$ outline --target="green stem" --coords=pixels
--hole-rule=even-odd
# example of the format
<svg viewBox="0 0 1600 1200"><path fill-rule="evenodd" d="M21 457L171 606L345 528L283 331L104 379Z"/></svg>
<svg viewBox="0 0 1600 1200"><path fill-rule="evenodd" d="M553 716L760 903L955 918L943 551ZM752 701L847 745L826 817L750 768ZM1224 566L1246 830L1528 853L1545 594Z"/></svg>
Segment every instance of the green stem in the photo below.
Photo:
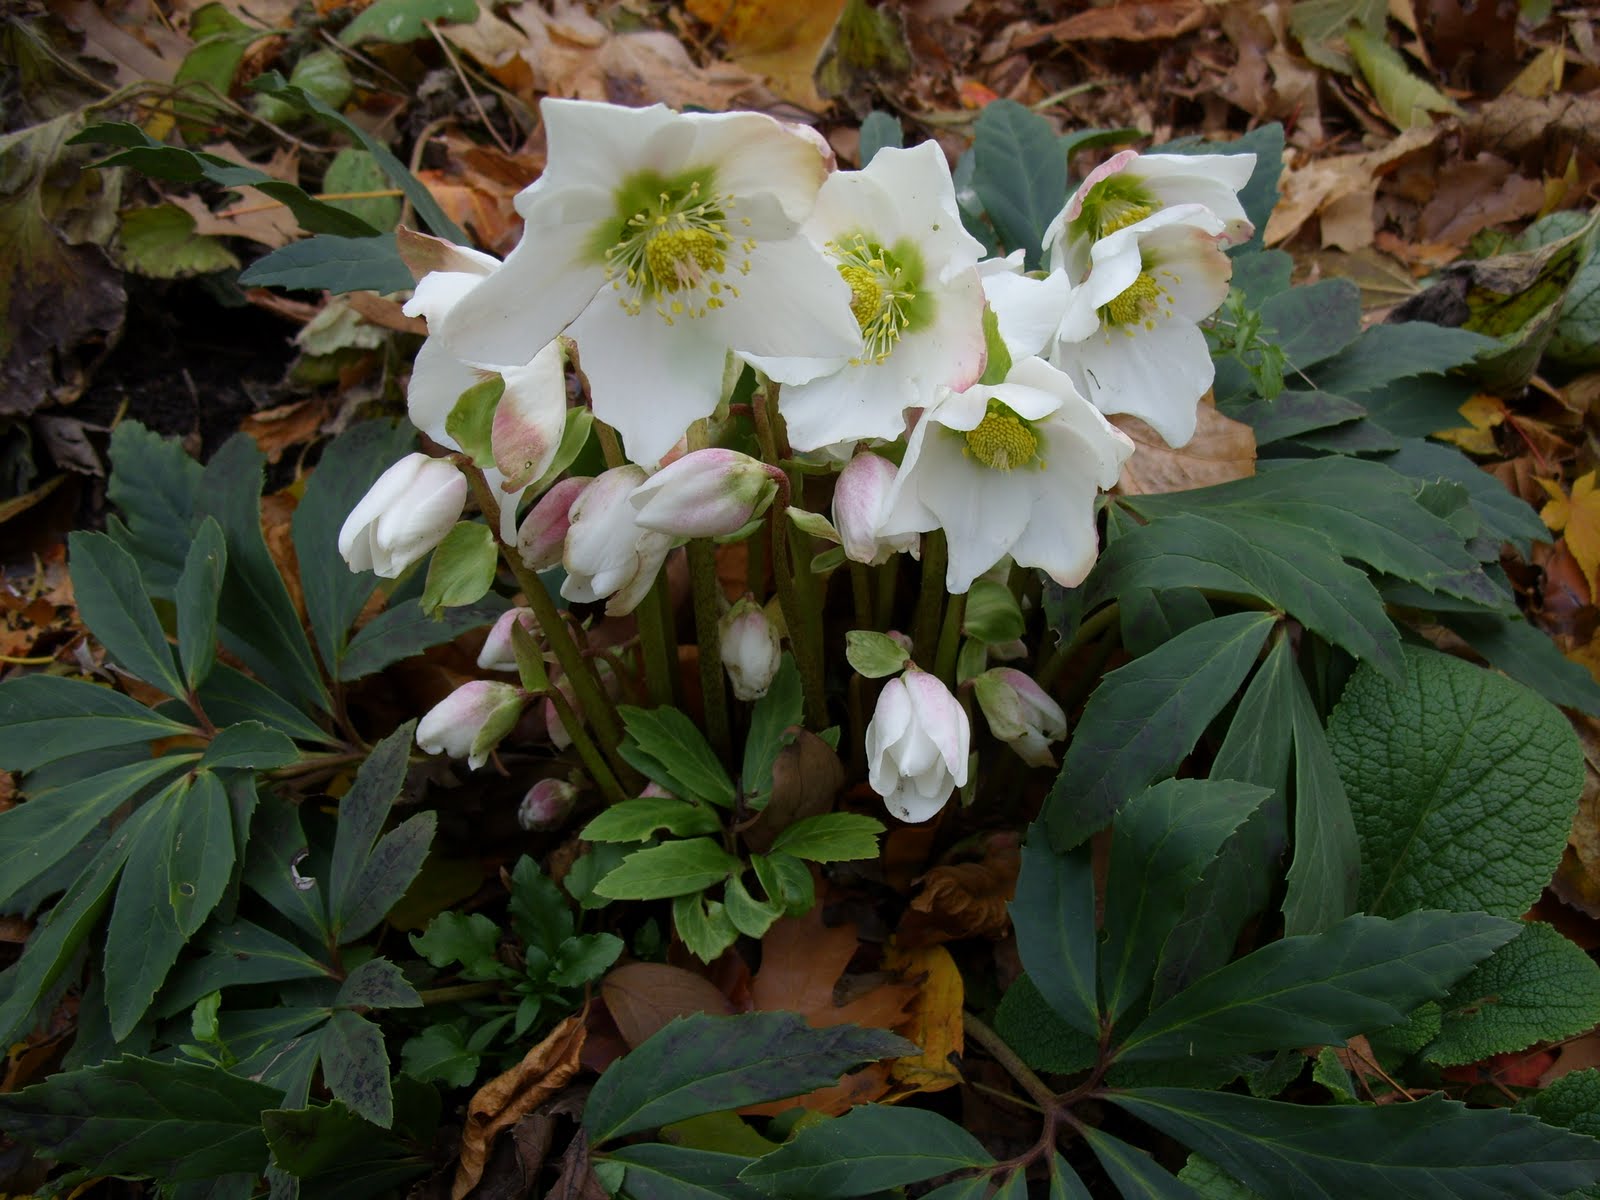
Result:
<svg viewBox="0 0 1600 1200"><path fill-rule="evenodd" d="M807 635L810 627L803 609L796 578L801 570L809 570L809 564L797 565L789 532L790 521L787 513L789 491L786 481L767 514L770 535L772 568L781 608L801 680L805 703L806 724L815 731L827 728L828 720L821 655L814 655Z"/></svg>
<svg viewBox="0 0 1600 1200"><path fill-rule="evenodd" d="M429 1006L490 996L499 992L502 985L495 981L482 981L424 990L417 993L423 1006Z"/></svg>
<svg viewBox="0 0 1600 1200"><path fill-rule="evenodd" d="M1045 1111L1054 1111L1057 1106L1055 1093L1021 1060L999 1034L970 1012L963 1012L962 1016L965 1034L983 1047Z"/></svg>
<svg viewBox="0 0 1600 1200"><path fill-rule="evenodd" d="M1059 642L1035 671L1035 680L1043 690L1049 691L1067 662L1081 649L1120 618L1120 610L1117 602L1112 602L1085 619L1079 626L1070 642Z"/></svg>
<svg viewBox="0 0 1600 1200"><path fill-rule="evenodd" d="M954 676L964 618L967 594L951 595L945 609L943 624L940 633L935 661L935 674L953 689L956 682Z"/></svg>
<svg viewBox="0 0 1600 1200"><path fill-rule="evenodd" d="M630 798L630 792L622 785L560 689L553 687L546 693L586 768L610 803L619 803Z"/></svg>
<svg viewBox="0 0 1600 1200"><path fill-rule="evenodd" d="M689 571L691 582L696 641L698 645L699 676L706 730L712 746L724 761L731 761L732 741L720 651L720 583L717 575L714 544L703 539L693 539L687 546Z"/></svg>
<svg viewBox="0 0 1600 1200"><path fill-rule="evenodd" d="M944 577L947 559L947 546L942 530L934 530L924 536L921 566L921 580L912 631L915 660L925 669L933 670L935 666L941 611L946 594Z"/></svg>
<svg viewBox="0 0 1600 1200"><path fill-rule="evenodd" d="M887 631L892 624L901 563L899 555L892 555L889 560L876 569L877 581L876 604L872 628L881 632Z"/></svg>
<svg viewBox="0 0 1600 1200"><path fill-rule="evenodd" d="M869 630L874 628L870 570L865 563L850 561L849 566L856 625L858 629Z"/></svg>
<svg viewBox="0 0 1600 1200"><path fill-rule="evenodd" d="M659 570L650 590L635 611L648 693L652 704L656 706L670 706L674 703L673 688L674 664L669 644L670 633L667 623L667 571Z"/></svg>

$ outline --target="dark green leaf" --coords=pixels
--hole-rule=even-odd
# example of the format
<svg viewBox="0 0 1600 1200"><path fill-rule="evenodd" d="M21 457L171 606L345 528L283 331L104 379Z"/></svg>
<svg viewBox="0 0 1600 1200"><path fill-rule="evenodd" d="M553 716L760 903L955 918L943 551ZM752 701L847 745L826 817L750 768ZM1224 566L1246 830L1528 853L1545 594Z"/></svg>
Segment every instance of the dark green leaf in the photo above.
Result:
<svg viewBox="0 0 1600 1200"><path fill-rule="evenodd" d="M1038 1071L1063 1074L1070 1074L1092 1068L1099 1057L1099 1036L1074 1029L1048 1004L1028 975L1023 973L1006 991L995 1013L994 1027L1003 1039L1014 1048L1027 1065Z"/></svg>
<svg viewBox="0 0 1600 1200"><path fill-rule="evenodd" d="M259 1172L266 1164L266 1145L260 1127L260 1111L279 1101L279 1094L269 1086L210 1067L178 1060L162 1063L136 1058L126 1058L86 1069L59 1073L23 1091L0 1097L0 1109L7 1132L46 1151L50 1157L105 1173L154 1176L166 1182L205 1179L233 1172Z"/></svg>
<svg viewBox="0 0 1600 1200"><path fill-rule="evenodd" d="M1128 1061L1186 1057L1202 1046L1208 1055L1228 1055L1308 1045L1341 1044L1350 1036L1401 1022L1418 1003L1441 996L1463 973L1517 933L1517 924L1482 914L1418 911L1393 921L1364 915L1351 916L1323 934L1284 937L1204 977L1155 1010L1123 1040L1118 1057Z"/></svg>
<svg viewBox="0 0 1600 1200"><path fill-rule="evenodd" d="M342 984L334 1001L335 1006L375 1008L419 1007L422 1002L415 989L408 983L399 967L385 958L378 957L369 960L352 970Z"/></svg>
<svg viewBox="0 0 1600 1200"><path fill-rule="evenodd" d="M597 894L613 899L652 899L667 898L699 892L737 872L742 864L711 838L697 837L634 851L594 886Z"/></svg>
<svg viewBox="0 0 1600 1200"><path fill-rule="evenodd" d="M257 813L251 833L250 853L246 861L244 881L276 911L310 937L312 944L327 945L329 933L324 896L327 880L317 878L308 854L308 843L296 807L268 793Z"/></svg>
<svg viewBox="0 0 1600 1200"><path fill-rule="evenodd" d="M472 1048L456 1025L429 1025L421 1034L408 1040L402 1048L402 1070L405 1075L421 1081L440 1081L451 1087L467 1087L475 1080L482 1053Z"/></svg>
<svg viewBox="0 0 1600 1200"><path fill-rule="evenodd" d="M1321 389L1348 395L1364 392L1399 379L1442 372L1468 363L1479 353L1496 345L1494 339L1463 329L1442 327L1424 321L1373 326L1339 353L1323 361L1312 374Z"/></svg>
<svg viewBox="0 0 1600 1200"><path fill-rule="evenodd" d="M499 929L490 918L480 913L464 913L447 910L436 915L421 935L413 934L410 939L413 948L435 967L444 967L457 962L464 968L463 972L469 979L493 979L503 974L496 953L499 941Z"/></svg>
<svg viewBox="0 0 1600 1200"><path fill-rule="evenodd" d="M1000 99L985 106L975 124L973 187L1008 249L1023 249L1029 270L1041 265L1041 237L1066 200L1067 158L1049 121L1012 100Z"/></svg>
<svg viewBox="0 0 1600 1200"><path fill-rule="evenodd" d="M1537 691L1553 703L1592 715L1600 715L1600 686L1586 668L1564 656L1549 635L1519 616L1471 613L1441 614L1440 621L1461 637L1493 666L1520 683Z"/></svg>
<svg viewBox="0 0 1600 1200"><path fill-rule="evenodd" d="M178 931L186 941L198 931L221 899L232 872L235 858L232 811L223 783L209 770L196 770L187 795L180 795L173 809L170 839L165 855L167 902L173 910Z"/></svg>
<svg viewBox="0 0 1600 1200"><path fill-rule="evenodd" d="M1198 588L1256 597L1288 612L1303 624L1358 659L1371 660L1393 673L1399 670L1398 635L1385 614L1380 597L1365 574L1345 564L1333 544L1322 533L1253 514L1186 513L1162 517L1126 533L1106 548L1089 580L1085 602L1091 607L1132 587L1165 587L1176 578Z"/></svg>
<svg viewBox="0 0 1600 1200"><path fill-rule="evenodd" d="M1093 1126L1083 1129L1085 1139L1124 1200L1195 1200L1193 1191L1154 1161L1150 1155Z"/></svg>
<svg viewBox="0 0 1600 1200"><path fill-rule="evenodd" d="M524 941L550 955L573 933L574 923L571 911L557 886L542 872L534 858L523 856L513 868L509 909L513 927Z"/></svg>
<svg viewBox="0 0 1600 1200"><path fill-rule="evenodd" d="M1096 979L1096 900L1092 867L1087 846L1062 855L1052 851L1041 824L1031 826L1022 852L1022 867L1010 909L1023 966L1045 999L1072 1028L1097 1037L1101 1026Z"/></svg>
<svg viewBox="0 0 1600 1200"><path fill-rule="evenodd" d="M204 472L198 502L201 511L217 518L227 539L227 570L218 610L224 645L237 655L262 681L301 704L326 710L330 702L292 600L266 545L262 531L259 502L264 458L248 435L238 433L220 448Z"/></svg>
<svg viewBox="0 0 1600 1200"><path fill-rule="evenodd" d="M1304 370L1331 357L1354 340L1361 332L1360 290L1347 279L1326 279L1311 285L1293 288L1270 298L1260 308L1265 339L1276 343L1283 351L1290 369Z"/></svg>
<svg viewBox="0 0 1600 1200"><path fill-rule="evenodd" d="M1174 587L1158 590L1143 588L1133 589L1122 597L1119 606L1120 627L1123 646L1134 657L1144 656L1179 634L1214 617L1215 613L1202 593L1190 588Z"/></svg>
<svg viewBox="0 0 1600 1200"><path fill-rule="evenodd" d="M1090 1194L1078 1175L1059 1153L1052 1153L1049 1200L1090 1200Z"/></svg>
<svg viewBox="0 0 1600 1200"><path fill-rule="evenodd" d="M1294 262L1292 256L1283 250L1265 250L1251 251L1242 249L1232 255L1233 267L1231 286L1241 292L1250 307L1258 308L1266 299L1290 289Z"/></svg>
<svg viewBox="0 0 1600 1200"><path fill-rule="evenodd" d="M392 1193L396 1186L427 1172L433 1164L402 1138L358 1116L339 1101L298 1110L273 1109L261 1113L263 1130L276 1166L296 1177L300 1200L362 1200L366 1197Z"/></svg>
<svg viewBox="0 0 1600 1200"><path fill-rule="evenodd" d="M221 664L214 667L199 691L200 701L208 716L217 724L223 726L248 722L258 722L296 739L330 746L339 745L339 741L275 691L245 674Z"/></svg>
<svg viewBox="0 0 1600 1200"><path fill-rule="evenodd" d="M1522 914L1536 901L1561 859L1584 778L1583 758L1574 732L1558 710L1521 685L1468 662L1430 650L1407 647L1403 683L1390 683L1366 668L1356 670L1329 722L1327 739L1348 795L1360 846L1362 907L1389 916L1423 906L1486 911L1509 917Z"/></svg>
<svg viewBox="0 0 1600 1200"><path fill-rule="evenodd" d="M736 1176L754 1160L742 1155L672 1145L646 1143L608 1152L606 1159L627 1166L621 1194L631 1200L756 1200L764 1194L741 1182Z"/></svg>
<svg viewBox="0 0 1600 1200"><path fill-rule="evenodd" d="M1106 675L1095 690L1071 739L1063 767L1046 803L1045 818L1054 846L1070 849L1101 828L1133 792L1174 771L1243 681L1277 618L1271 613L1245 612L1211 620L1183 632L1143 657ZM1129 535L1107 551L1103 563L1137 535Z"/></svg>
<svg viewBox="0 0 1600 1200"><path fill-rule="evenodd" d="M34 794L25 802L0 813L0 903L4 903L68 855L103 820L138 792L191 765L192 755L143 760Z"/></svg>
<svg viewBox="0 0 1600 1200"><path fill-rule="evenodd" d="M420 653L430 647L452 641L464 633L493 623L508 606L508 602L499 597L488 597L476 604L445 610L438 619L429 617L416 599L404 601L385 611L369 622L351 639L339 663L337 676L341 681L350 682L378 672L387 666Z"/></svg>
<svg viewBox="0 0 1600 1200"><path fill-rule="evenodd" d="M860 1196L968 1167L987 1167L995 1161L970 1133L939 1114L923 1109L872 1104L856 1106L839 1118L807 1127L777 1150L757 1160L740 1175L743 1181L767 1194L782 1197L804 1196L818 1200Z"/></svg>
<svg viewBox="0 0 1600 1200"><path fill-rule="evenodd" d="M69 537L69 552L74 595L85 625L120 665L137 677L172 696L182 696L185 688L174 664L172 650L144 590L137 563L130 554L104 534L76 532Z"/></svg>
<svg viewBox="0 0 1600 1200"><path fill-rule="evenodd" d="M1265 788L1223 780L1167 780L1134 797L1119 810L1114 821L1106 896L1101 981L1106 1016L1115 1021L1147 988L1163 946L1184 911L1185 900L1226 839L1272 794Z"/></svg>
<svg viewBox="0 0 1600 1200"><path fill-rule="evenodd" d="M767 693L752 706L748 733L745 742L740 782L742 792L753 808L763 807L772 787L772 769L778 754L787 742L787 730L802 723L802 694L798 671L791 655L785 653Z"/></svg>
<svg viewBox="0 0 1600 1200"><path fill-rule="evenodd" d="M349 628L370 597L378 581L372 573L350 571L337 552L337 536L346 517L385 469L415 447L415 432L407 423L365 420L349 428L326 447L294 513L292 531L307 612L323 662L337 673L346 646Z"/></svg>
<svg viewBox="0 0 1600 1200"><path fill-rule="evenodd" d="M359 885L393 804L405 780L415 725L409 721L376 745L360 767L355 782L340 801L336 835L327 884L329 923L341 938L360 936L372 927L351 932L351 916L364 907L366 899Z"/></svg>
<svg viewBox="0 0 1600 1200"><path fill-rule="evenodd" d="M904 146L904 132L899 118L891 114L873 110L863 121L860 128L859 161L861 167L865 168L880 149L885 147L900 148Z"/></svg>
<svg viewBox="0 0 1600 1200"><path fill-rule="evenodd" d="M156 1013L163 1017L183 1011L209 993L222 987L330 976L331 971L287 939L241 918L226 926L212 926L202 941L209 953L206 957L181 964L169 977Z"/></svg>
<svg viewBox="0 0 1600 1200"><path fill-rule="evenodd" d="M353 899L344 910L344 923L338 935L342 945L370 932L402 898L420 871L432 842L438 816L430 810L415 815L387 834L377 843L355 882Z"/></svg>
<svg viewBox="0 0 1600 1200"><path fill-rule="evenodd" d="M0 769L25 772L55 760L93 750L196 732L186 725L161 716L137 702L106 687L51 675L27 675L0 682Z"/></svg>
<svg viewBox="0 0 1600 1200"><path fill-rule="evenodd" d="M1288 874L1283 910L1287 935L1321 933L1354 911L1362 862L1349 801L1330 753L1324 730L1302 677L1295 671L1290 682L1295 767L1294 854Z"/></svg>
<svg viewBox="0 0 1600 1200"><path fill-rule="evenodd" d="M976 1174L945 1184L923 1195L922 1200L984 1200L989 1193L990 1179L989 1174Z"/></svg>
<svg viewBox="0 0 1600 1200"><path fill-rule="evenodd" d="M162 438L134 420L123 420L114 427L110 442L112 472L107 487L108 499L118 508L126 522L126 539L118 539L135 558L151 591L160 596L172 595L192 544L190 530L203 467L185 452L177 439Z"/></svg>
<svg viewBox="0 0 1600 1200"><path fill-rule="evenodd" d="M624 705L618 709L627 731L627 738L622 748L624 759L677 796L729 808L735 799L733 786L721 764L697 726L681 712L672 708L647 709Z"/></svg>
<svg viewBox="0 0 1600 1200"><path fill-rule="evenodd" d="M1252 1189L1266 1196L1290 1194L1310 1200L1345 1200L1353 1196L1383 1196L1401 1200L1500 1197L1542 1200L1600 1181L1600 1143L1502 1109L1471 1109L1436 1095L1406 1104L1309 1106L1184 1089L1152 1088L1107 1095L1115 1104L1197 1150Z"/></svg>
<svg viewBox="0 0 1600 1200"><path fill-rule="evenodd" d="M199 767L215 769L246 769L265 770L284 766L297 760L298 751L286 735L259 722L249 721L228 726L217 733L208 746L200 762Z"/></svg>
<svg viewBox="0 0 1600 1200"><path fill-rule="evenodd" d="M275 249L246 268L238 278L239 285L341 293L362 290L388 294L413 288L414 280L401 258L392 235L350 237L322 234Z"/></svg>
<svg viewBox="0 0 1600 1200"><path fill-rule="evenodd" d="M1510 542L1526 556L1530 541L1548 538L1548 532L1532 507L1454 448L1417 440L1402 441L1401 450L1381 460L1391 469L1403 475L1422 480L1446 479L1463 484L1472 496L1472 504L1490 534L1497 540Z"/></svg>
<svg viewBox="0 0 1600 1200"><path fill-rule="evenodd" d="M559 988L573 988L596 979L614 963L625 947L620 938L608 933L593 933L567 939L558 949L547 976L548 982Z"/></svg>
<svg viewBox="0 0 1600 1200"><path fill-rule="evenodd" d="M325 1084L333 1097L349 1106L355 1113L384 1128L388 1128L394 1117L393 1097L388 1059L382 1032L376 1024L349 1010L335 1011L318 1039L318 1050Z"/></svg>
<svg viewBox="0 0 1600 1200"><path fill-rule="evenodd" d="M1360 403L1326 391L1307 391L1287 389L1271 400L1256 398L1219 406L1228 416L1251 425L1255 432L1257 444L1261 446L1364 417L1367 411Z"/></svg>
<svg viewBox="0 0 1600 1200"><path fill-rule="evenodd" d="M862 1063L917 1052L911 1044L888 1032L845 1025L822 1029L811 1029L798 1014L773 1012L720 1018L697 1013L671 1022L605 1071L591 1092L582 1121L595 1143L696 1116L798 1095L835 1082L846 1071Z"/></svg>
<svg viewBox="0 0 1600 1200"><path fill-rule="evenodd" d="M1593 1137L1600 1134L1600 1069L1588 1068L1564 1075L1525 1099L1520 1107L1522 1111L1530 1112L1544 1122Z"/></svg>
<svg viewBox="0 0 1600 1200"><path fill-rule="evenodd" d="M215 657L218 600L226 570L226 546L221 527L209 516L200 525L188 552L175 594L179 647L184 679L191 690L200 686L211 671Z"/></svg>

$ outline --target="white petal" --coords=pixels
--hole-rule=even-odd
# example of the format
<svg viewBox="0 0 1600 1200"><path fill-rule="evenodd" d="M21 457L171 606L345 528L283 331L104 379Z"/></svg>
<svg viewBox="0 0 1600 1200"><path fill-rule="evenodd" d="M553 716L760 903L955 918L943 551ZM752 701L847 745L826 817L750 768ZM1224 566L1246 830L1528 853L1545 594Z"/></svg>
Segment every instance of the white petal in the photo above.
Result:
<svg viewBox="0 0 1600 1200"><path fill-rule="evenodd" d="M998 562L1010 549L1028 523L1038 487L1039 468L1029 466L1009 471L993 470L965 456L961 438L935 428L926 441L915 472L918 498L936 515L945 533L948 547L947 590L957 594L966 592L975 578ZM902 478L909 472L902 466Z"/></svg>
<svg viewBox="0 0 1600 1200"><path fill-rule="evenodd" d="M1072 587L1082 582L1094 564L1098 549L1098 537L1094 507L1098 490L1091 478L1075 475L1068 463L1051 463L1048 469L1050 477L1027 527L1011 549L1011 555L1019 565L1039 568L1064 587Z"/></svg>
<svg viewBox="0 0 1600 1200"><path fill-rule="evenodd" d="M417 282L412 297L403 307L403 314L413 317L422 316L431 323L439 320L464 296L501 265L499 260L486 255L478 255L490 264L487 269L475 271L448 271L438 270L430 272ZM456 250L466 250L460 247L451 247ZM468 251L477 256L477 251Z"/></svg>
<svg viewBox="0 0 1600 1200"><path fill-rule="evenodd" d="M609 191L641 168L642 151L654 139L685 117L659 104L638 108L589 101L547 98L539 105L546 135L548 164L545 174L518 197L517 209L527 215L523 197L537 196L535 189L548 180L545 188L584 185ZM666 173L677 174L683 166L672 166ZM594 216L611 216L609 207Z"/></svg>
<svg viewBox="0 0 1600 1200"><path fill-rule="evenodd" d="M1129 413L1148 423L1173 447L1183 447L1195 434L1198 400L1211 385L1214 375L1213 363L1203 335L1195 325L1178 317L1157 323L1154 329L1109 332L1073 346L1072 362L1062 364L1085 395L1103 414Z"/></svg>
<svg viewBox="0 0 1600 1200"><path fill-rule="evenodd" d="M492 425L492 447L497 466L513 486L520 489L543 475L553 459L564 430L567 412L565 375L559 342L550 342L525 366L507 368L501 373L506 386L495 412Z"/></svg>
<svg viewBox="0 0 1600 1200"><path fill-rule="evenodd" d="M682 119L692 119L695 136L689 166L715 166L717 188L738 198L768 195L777 201L790 221L803 222L810 212L830 166L816 140L806 131L781 123L763 114L746 113L692 114ZM737 220L741 213L737 202L730 215Z"/></svg>
<svg viewBox="0 0 1600 1200"><path fill-rule="evenodd" d="M905 430L904 409L916 402L917 395L909 380L895 368L893 357L888 362L847 365L835 373L805 384L784 386L778 400L792 446L807 451L840 441L872 438L895 439Z"/></svg>
<svg viewBox="0 0 1600 1200"><path fill-rule="evenodd" d="M446 420L463 392L480 382L484 377L482 373L454 356L439 337L435 336L425 340L415 359L407 391L408 416L414 425L437 443L454 450L461 447L446 433Z"/></svg>
<svg viewBox="0 0 1600 1200"><path fill-rule="evenodd" d="M770 357L851 357L860 349L860 329L850 309L851 289L817 248L801 237L761 241L747 255L751 270L742 277L732 272L726 277L741 293L705 320L718 326L728 346L738 352Z"/></svg>
<svg viewBox="0 0 1600 1200"><path fill-rule="evenodd" d="M1042 281L1004 271L983 276L983 290L988 301L995 311L1001 337L1013 359L1037 355L1064 321L1072 288L1065 271L1054 271Z"/></svg>

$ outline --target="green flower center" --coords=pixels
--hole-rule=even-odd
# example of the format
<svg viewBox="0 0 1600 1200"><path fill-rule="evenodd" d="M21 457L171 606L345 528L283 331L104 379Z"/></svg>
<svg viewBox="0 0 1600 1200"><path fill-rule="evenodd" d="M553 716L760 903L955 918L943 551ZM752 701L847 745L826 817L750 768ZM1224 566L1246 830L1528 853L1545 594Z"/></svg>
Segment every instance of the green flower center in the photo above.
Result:
<svg viewBox="0 0 1600 1200"><path fill-rule="evenodd" d="M1079 215L1070 222L1072 235L1092 242L1149 217L1161 206L1156 199L1140 181L1125 174L1116 174L1097 182L1083 199Z"/></svg>
<svg viewBox="0 0 1600 1200"><path fill-rule="evenodd" d="M726 279L733 272L749 274L748 253L755 248L754 238L740 238L731 230L735 197L716 193L714 175L708 170L668 179L647 171L630 178L617 190L615 218L595 231L590 250L605 265L607 278L625 311L637 316L648 303L670 326L680 317L703 317L739 295L739 289ZM738 223L749 226L748 217Z"/></svg>
<svg viewBox="0 0 1600 1200"><path fill-rule="evenodd" d="M990 399L985 415L977 426L964 434L967 454L991 469L1006 471L1031 464L1038 460L1040 440L1032 425L999 400Z"/></svg>
<svg viewBox="0 0 1600 1200"><path fill-rule="evenodd" d="M931 298L921 293L922 271L920 257L908 242L888 249L860 234L824 244L840 274L851 289L851 310L857 321L863 338L863 352L851 365L885 362L903 335L926 321Z"/></svg>

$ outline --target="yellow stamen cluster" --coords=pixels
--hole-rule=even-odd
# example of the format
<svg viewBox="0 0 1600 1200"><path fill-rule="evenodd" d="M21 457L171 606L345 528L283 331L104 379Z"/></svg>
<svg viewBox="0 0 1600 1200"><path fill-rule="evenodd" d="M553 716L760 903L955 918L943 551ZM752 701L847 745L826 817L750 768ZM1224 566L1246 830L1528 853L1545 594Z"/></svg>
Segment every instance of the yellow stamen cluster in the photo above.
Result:
<svg viewBox="0 0 1600 1200"><path fill-rule="evenodd" d="M988 468L1004 471L1031 464L1038 460L1039 440L1031 425L999 400L990 400L983 418L975 428L965 433L965 452Z"/></svg>
<svg viewBox="0 0 1600 1200"><path fill-rule="evenodd" d="M1150 271L1141 271L1131 285L1100 309L1100 316L1107 329L1121 329L1131 337L1133 326L1141 325L1148 330L1155 327L1154 315L1172 316L1170 291ZM1178 277L1162 271L1176 282Z"/></svg>
<svg viewBox="0 0 1600 1200"><path fill-rule="evenodd" d="M679 317L703 317L740 295L738 288L725 280L732 257L748 255L757 245L752 237L736 240L729 228L729 215L735 203L732 195L704 197L697 181L681 192L661 191L654 204L628 218L622 238L605 252L607 276L625 311L637 316L649 302L669 326ZM749 257L740 257L735 265L740 274L750 273ZM748 217L740 221L748 228Z"/></svg>
<svg viewBox="0 0 1600 1200"><path fill-rule="evenodd" d="M1114 209L1100 220L1099 236L1103 237L1137 223L1152 215L1155 210L1154 206L1145 204L1132 203Z"/></svg>
<svg viewBox="0 0 1600 1200"><path fill-rule="evenodd" d="M886 362L909 322L908 305L916 296L901 267L885 249L858 234L843 242L827 242L824 247L835 259L839 273L851 289L851 310L857 321L863 338L863 349L860 356L851 360L852 365Z"/></svg>

